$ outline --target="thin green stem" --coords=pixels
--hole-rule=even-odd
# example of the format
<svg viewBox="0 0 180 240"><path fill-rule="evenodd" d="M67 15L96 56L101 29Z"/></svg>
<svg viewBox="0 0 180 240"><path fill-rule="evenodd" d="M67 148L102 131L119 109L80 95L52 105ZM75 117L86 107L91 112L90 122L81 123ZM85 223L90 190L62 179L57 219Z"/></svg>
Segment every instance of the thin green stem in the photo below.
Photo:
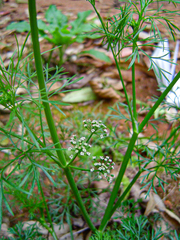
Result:
<svg viewBox="0 0 180 240"><path fill-rule="evenodd" d="M128 96L125 85L121 72L117 58L111 43L111 40L107 31L104 23L100 15L95 6L96 5L90 2L96 13L101 23L103 29L107 38L108 42L112 52L118 72L123 88L124 92L128 107L132 122L135 125L136 124L134 120L134 117L133 116L131 107Z"/></svg>
<svg viewBox="0 0 180 240"><path fill-rule="evenodd" d="M66 166L69 166L76 158L82 150L81 148L76 154L75 152L75 154L72 158L67 164ZM91 133L86 141L86 143L88 143L94 133Z"/></svg>
<svg viewBox="0 0 180 240"><path fill-rule="evenodd" d="M78 203L81 210L83 216L86 222L90 228L93 232L96 232L97 230L91 221L91 220L87 212L81 197L77 188L76 184L69 168L65 168L64 171L65 173L72 190L75 196L76 200Z"/></svg>
<svg viewBox="0 0 180 240"><path fill-rule="evenodd" d="M38 182L40 183L38 183L40 187L41 197L42 195L44 206L45 204L45 207L48 219L49 222L51 227L50 232L53 236L54 239L57 240L58 240L58 238L55 231L54 232L54 227L52 221L49 211L48 206L46 202L46 201L42 187L40 181Z"/></svg>
<svg viewBox="0 0 180 240"><path fill-rule="evenodd" d="M169 143L168 142L175 134L180 128L180 126L179 126L174 129L173 130L170 134L168 138L164 140L160 146L159 147L157 151L155 152L153 157L155 157L165 145L165 144Z"/></svg>
<svg viewBox="0 0 180 240"><path fill-rule="evenodd" d="M90 172L90 169L80 168L75 166L69 165L70 168L83 171L87 171ZM94 170L94 172L95 172L95 171Z"/></svg>
<svg viewBox="0 0 180 240"><path fill-rule="evenodd" d="M50 52L47 63L48 63L48 67L50 64L50 63L54 49L55 45L54 44Z"/></svg>
<svg viewBox="0 0 180 240"><path fill-rule="evenodd" d="M135 61L132 66L132 89L133 105L133 113L134 121L135 121L133 126L133 130L137 132L137 115L136 100L136 90L135 75ZM136 43L134 41L133 43L133 52L134 52L136 47Z"/></svg>
<svg viewBox="0 0 180 240"><path fill-rule="evenodd" d="M62 66L63 62L63 57L64 53L63 46L59 47L59 65Z"/></svg>
<svg viewBox="0 0 180 240"><path fill-rule="evenodd" d="M87 223L92 231L94 232L97 230L91 221L89 216L86 210L83 202L73 177L71 173L69 168L67 167L67 163L59 141L58 135L56 130L54 121L52 115L48 100L48 96L46 91L46 87L43 73L43 69L42 65L40 49L38 35L38 31L36 13L36 1L34 0L28 0L29 14L30 18L31 34L32 38L35 63L37 74L40 92L41 92L41 97L44 108L46 118L51 135L59 160L60 161L63 168L74 195L82 212L84 218Z"/></svg>
<svg viewBox="0 0 180 240"><path fill-rule="evenodd" d="M69 167L77 170L86 171L91 172L91 169L82 168L70 165L69 166ZM94 170L93 172L100 172L98 170Z"/></svg>
<svg viewBox="0 0 180 240"><path fill-rule="evenodd" d="M180 71L179 71L176 76L175 76L173 80L164 91L158 99L154 105L150 110L139 126L139 132L143 131L142 130L149 120L153 115L155 111L158 107L163 101L167 95L171 90L178 80L179 80L180 76Z"/></svg>

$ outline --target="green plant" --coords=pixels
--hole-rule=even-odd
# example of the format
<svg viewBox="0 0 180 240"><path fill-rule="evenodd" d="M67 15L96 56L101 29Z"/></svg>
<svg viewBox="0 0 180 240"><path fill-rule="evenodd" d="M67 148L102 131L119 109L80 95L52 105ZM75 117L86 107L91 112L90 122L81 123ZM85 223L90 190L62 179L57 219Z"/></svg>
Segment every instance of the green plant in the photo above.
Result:
<svg viewBox="0 0 180 240"><path fill-rule="evenodd" d="M127 218L122 219L122 222L120 226L111 226L116 230L109 229L101 235L102 234L98 233L91 237L90 240L114 240L118 239L127 240L133 239L134 240L139 239L146 240L150 239L157 240L162 238L163 234L162 232L159 228L156 233L151 229L151 225L148 222L147 218L142 216L139 217L131 216L131 218L127 217Z"/></svg>
<svg viewBox="0 0 180 240"><path fill-rule="evenodd" d="M38 27L40 36L47 40L53 46L50 52L48 63L50 62L54 48L58 46L59 52L59 61L60 59L59 65L61 66L63 63L64 52L68 46L75 42L82 42L86 38L97 38L101 35L92 35L93 26L91 23L87 23L87 18L92 12L92 10L88 10L77 14L77 18L73 21L69 21L67 16L63 14L60 10L57 9L55 5L50 5L48 9L45 14L46 22L42 20L38 20ZM14 22L9 25L6 29L15 29L19 32L30 31L30 24L25 21L20 22Z"/></svg>
<svg viewBox="0 0 180 240"><path fill-rule="evenodd" d="M9 232L14 235L15 238L14 239L20 240L22 239L27 240L31 240L35 239L40 240L44 240L47 238L42 237L42 234L38 233L36 224L30 226L25 229L23 229L23 224L20 222L18 222L14 227L9 229ZM12 240L12 237L7 238L10 240Z"/></svg>
<svg viewBox="0 0 180 240"><path fill-rule="evenodd" d="M148 157L143 159L140 153L137 150L137 164L139 168L137 173L121 195L118 194L124 175L134 149L138 150L137 145L138 136L149 122L155 111L178 80L180 73L179 71L173 80L156 101L154 105L149 111L142 122L138 122L138 116L136 103L135 60L140 58L139 51L147 55L140 47L138 43L138 34L145 29L144 24L148 21L151 25L152 35L148 38L141 41L141 46L151 45L162 40L160 33L154 20L160 21L165 21L171 32L174 38L174 31L179 29L167 18L163 17L160 13L161 8L153 14L148 15L148 7L154 0L141 0L139 8L137 7L136 2L130 1L120 8L120 13L116 16L108 23L104 24L103 20L96 8L94 0L90 1L101 22L104 35L104 41L106 41L113 54L123 87L127 103L126 108L129 117L123 117L132 123L133 132L128 143L127 149L122 161L121 167L113 187L108 205L98 230L93 223L87 211L73 174L74 171L85 171L90 174L94 174L98 178L104 177L110 182L112 181L111 170L113 167L113 161L108 157L102 156L98 159L93 155L91 166L85 164L82 166L75 166L76 159L81 163L86 155L87 159L91 154L89 149L91 148L90 139L95 136L96 139L106 139L108 132L107 128L101 120L85 120L81 123L84 127L86 134L79 139L75 136L71 136L71 141L72 147L66 151L60 141L58 133L50 106L51 104L62 112L57 106L60 102L50 100L48 96L48 88L44 76L49 77L49 69L43 70L38 35L35 0L29 0L29 9L31 32L36 70L36 72L28 75L24 74L25 69L24 65L20 65L24 46L18 53L18 63L15 65L12 57L8 70L2 65L0 68L2 72L1 78L1 104L6 108L11 110L11 114L10 121L6 124L5 128L0 128L4 139L8 138L11 144L7 148L14 153L14 158L3 163L0 171L1 175L0 182L1 186L0 205L2 209L2 201L11 214L13 213L8 203L6 193L8 189L15 189L23 192L29 197L31 196L35 187L40 194L43 208L46 213L42 212L40 220L41 224L47 228L55 239L57 239L56 233L54 232L52 220L48 205L46 199L41 179L41 173L45 174L46 176L55 187L62 187L52 178L54 171L58 171L61 177L62 172L66 177L72 192L82 214L86 222L92 231L102 236L107 224L115 210L119 207L134 183L145 170L149 172L153 171L161 184L161 180L156 174L156 169L162 167L175 178L179 170L179 163L176 156L168 155L172 152L171 142L174 135L179 133L179 127L175 127L168 137L159 145L157 150L152 151ZM122 76L119 64L119 53L126 46L132 47L132 55L126 60L130 60L129 68L132 68L132 102L130 102ZM29 109L33 117L33 122L29 122L24 112L28 106L23 104L27 96L31 99L36 106L36 111ZM35 84L32 80L36 75L38 80L38 85L37 89L38 97L33 98L30 91L30 84ZM148 168L148 164L159 154L163 154L164 158L163 163L157 160L157 165L152 168ZM17 86L21 86L26 89L27 94L21 96L17 94ZM57 67L55 76L47 80L53 84L57 81L56 76L61 72ZM17 173L22 166L25 168L23 178L18 178ZM21 123L21 131L17 134L14 130L16 122ZM149 189L153 187L153 180L148 178ZM137 226L143 219L136 219L133 224ZM122 114L118 109L117 114L117 118L122 119ZM124 227L130 226L124 219ZM125 234L129 236L130 232L128 228ZM13 179L19 179L15 185ZM2 210L0 212L0 220L2 220ZM152 64L154 60L148 56ZM45 113L46 124L43 117ZM69 80L65 84L70 84ZM177 148L173 148L176 153ZM50 222L50 227L46 223ZM29 82L26 87L27 80ZM26 184L30 180L30 184ZM144 177L147 178L148 174Z"/></svg>

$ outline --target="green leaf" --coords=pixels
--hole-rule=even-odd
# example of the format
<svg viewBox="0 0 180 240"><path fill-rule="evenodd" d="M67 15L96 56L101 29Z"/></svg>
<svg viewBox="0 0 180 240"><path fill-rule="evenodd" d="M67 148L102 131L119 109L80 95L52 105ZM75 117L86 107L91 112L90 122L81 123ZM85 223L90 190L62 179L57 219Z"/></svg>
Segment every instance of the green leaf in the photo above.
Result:
<svg viewBox="0 0 180 240"><path fill-rule="evenodd" d="M49 32L49 27L45 22L40 19L37 21L38 27L38 29L41 31L47 31L48 30Z"/></svg>
<svg viewBox="0 0 180 240"><path fill-rule="evenodd" d="M3 177L2 178L4 181L5 182L11 187L14 189L15 189L24 193L28 195L28 196L31 195L30 193L17 186L13 183L9 181Z"/></svg>
<svg viewBox="0 0 180 240"><path fill-rule="evenodd" d="M96 96L92 89L90 88L92 87L86 87L80 90L74 91L70 93L67 94L62 100L63 102L74 103L83 102L87 101L96 100Z"/></svg>
<svg viewBox="0 0 180 240"><path fill-rule="evenodd" d="M89 24L84 24L86 20L86 19L92 12L92 10L86 10L88 11L79 12L77 15L77 19L72 22L71 21L72 31L74 31L78 33L83 33L84 30L86 32L92 30L92 26Z"/></svg>
<svg viewBox="0 0 180 240"><path fill-rule="evenodd" d="M97 159L101 157L99 156L104 156L103 149L102 151L102 146L94 145L96 146L91 147L89 150L90 153L94 155L92 156L96 156Z"/></svg>
<svg viewBox="0 0 180 240"><path fill-rule="evenodd" d="M41 169L45 174L50 181L52 182L55 187L57 187L57 184L56 183L51 176L46 170L47 169L48 170L52 170L47 168L46 168L34 162L34 165Z"/></svg>
<svg viewBox="0 0 180 240"><path fill-rule="evenodd" d="M112 62L110 58L104 53L100 51L93 49L92 49L85 51L81 52L81 54L86 54L91 55L96 58L106 62L109 63L111 63Z"/></svg>
<svg viewBox="0 0 180 240"><path fill-rule="evenodd" d="M62 26L66 25L68 21L67 17L63 14L62 13L61 11L57 9L55 5L50 5L47 11L46 12L45 17L48 23L49 22L51 24L58 26Z"/></svg>
<svg viewBox="0 0 180 240"><path fill-rule="evenodd" d="M13 22L8 25L6 29L9 30L16 30L18 32L23 32L30 31L30 27L29 23L25 22L27 21L22 21L20 22Z"/></svg>
<svg viewBox="0 0 180 240"><path fill-rule="evenodd" d="M71 34L67 28L68 26L67 25L65 26L64 27L60 29L57 27L54 31L50 31L51 35L52 33L52 38L50 38L46 35L44 38L48 40L50 42L58 46L61 45L68 45L72 43L76 39L72 38L75 36Z"/></svg>
<svg viewBox="0 0 180 240"><path fill-rule="evenodd" d="M3 199L7 209L12 216L14 216L14 213L13 213L11 208L10 208L9 204L6 199L5 196L3 196L4 198Z"/></svg>

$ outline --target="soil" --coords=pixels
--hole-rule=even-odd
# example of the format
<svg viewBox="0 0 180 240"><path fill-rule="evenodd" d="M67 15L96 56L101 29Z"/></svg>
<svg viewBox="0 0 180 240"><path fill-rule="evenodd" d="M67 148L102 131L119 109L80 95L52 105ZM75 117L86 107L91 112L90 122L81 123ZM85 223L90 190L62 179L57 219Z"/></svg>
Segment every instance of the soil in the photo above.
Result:
<svg viewBox="0 0 180 240"><path fill-rule="evenodd" d="M7 35L6 27L9 23L15 21L28 20L27 8L28 8L26 3L17 4L16 1L8 0L0 9L0 17L1 15L0 24L0 40L4 42L10 46L10 50L14 48L16 44L14 38L13 33L9 35L9 32ZM62 12L68 14L73 20L78 12L87 10L92 8L89 2L85 0L68 0L64 1L54 0L37 0L37 7L38 15L42 16L50 4L55 4ZM158 88L156 79L153 72L144 72L141 65L140 69L137 66L137 75L139 70L139 76L136 80L138 101L139 100L147 103L149 99L153 96L159 96L161 92L157 91L157 87ZM169 180L169 184L166 192L167 196L165 198L167 206L172 210L180 217L180 206L179 202L180 196L180 192L178 188L178 184L173 182ZM112 0L101 0L97 1L97 7L100 11L103 17L106 18L114 14L118 13L118 9L114 7L118 1ZM156 121L158 128L158 132L160 136L164 136L164 132L169 133L171 129L171 124L165 121L163 123ZM115 65L107 66L101 65L100 67L96 67L95 70L99 75L104 71L110 71L115 68ZM115 101L106 100L103 106L100 107L99 111L104 112L108 112L108 107L113 105ZM147 126L144 132L145 136L150 136L156 133L155 129L150 125ZM68 67L68 61L65 65L66 71L70 70L72 74L76 73L77 69L78 68L72 69L72 65ZM47 42L42 42L41 47L43 51L48 50L50 46ZM0 52L3 56L9 52L9 48L2 48L0 44ZM132 84L127 82L127 90L129 95L131 95L132 89ZM158 192L161 197L164 197L164 193L162 193L162 188L157 188ZM2 121L9 115L0 115L0 121ZM175 19L175 23L180 28L180 21L177 19ZM180 71L180 60L178 59L177 71ZM20 37L24 38L25 34L21 34L17 34L18 40ZM170 48L173 49L175 45L171 40L170 43ZM120 132L124 126L120 123L118 128ZM167 2L167 6L170 10L174 7ZM90 41L86 42L87 46L95 43ZM161 29L165 36L167 34L162 27ZM139 119L141 122L144 116L140 116ZM180 39L180 35L178 33L176 37ZM89 69L87 68L84 72L87 73ZM84 108L85 112L89 108ZM129 74L128 69L126 74ZM180 5L178 8L180 11ZM173 189L173 192L170 190Z"/></svg>

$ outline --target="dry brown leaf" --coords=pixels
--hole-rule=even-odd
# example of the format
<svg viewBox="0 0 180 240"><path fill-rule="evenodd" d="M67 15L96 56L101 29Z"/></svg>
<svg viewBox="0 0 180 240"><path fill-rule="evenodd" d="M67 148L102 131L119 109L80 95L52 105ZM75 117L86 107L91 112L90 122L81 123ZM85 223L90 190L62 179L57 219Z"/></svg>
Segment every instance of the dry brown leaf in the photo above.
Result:
<svg viewBox="0 0 180 240"><path fill-rule="evenodd" d="M151 36L151 34L144 31L141 31L139 34L139 38L142 39L150 38Z"/></svg>
<svg viewBox="0 0 180 240"><path fill-rule="evenodd" d="M166 220L167 220L170 225L174 227L174 228L180 232L180 218L175 214L171 211L167 209L165 209L165 210L162 214L162 215L165 219Z"/></svg>
<svg viewBox="0 0 180 240"><path fill-rule="evenodd" d="M150 193L150 197L146 207L145 213L143 213L147 216L151 213L157 210L158 210L165 220L175 229L179 232L180 232L180 218L175 214L171 211L167 209L166 208L161 198L155 193Z"/></svg>
<svg viewBox="0 0 180 240"><path fill-rule="evenodd" d="M73 55L77 55L79 53L83 50L84 46L83 44L75 44L77 45L73 44L75 45L70 47L65 50L65 54L67 54L69 56Z"/></svg>
<svg viewBox="0 0 180 240"><path fill-rule="evenodd" d="M100 78L95 78L89 82L93 90L96 94L98 97L108 99L120 99L120 95L118 94L117 93L110 85L107 84L109 83Z"/></svg>
<svg viewBox="0 0 180 240"><path fill-rule="evenodd" d="M144 215L147 216L155 209L156 203L152 193L150 193L149 197L149 201L148 201Z"/></svg>
<svg viewBox="0 0 180 240"><path fill-rule="evenodd" d="M62 87L62 82L58 81L56 81L56 82L52 84L51 82L47 83L47 88L49 89L48 92L52 92L50 93L55 92L56 92L58 95L58 91L57 93L56 91Z"/></svg>

